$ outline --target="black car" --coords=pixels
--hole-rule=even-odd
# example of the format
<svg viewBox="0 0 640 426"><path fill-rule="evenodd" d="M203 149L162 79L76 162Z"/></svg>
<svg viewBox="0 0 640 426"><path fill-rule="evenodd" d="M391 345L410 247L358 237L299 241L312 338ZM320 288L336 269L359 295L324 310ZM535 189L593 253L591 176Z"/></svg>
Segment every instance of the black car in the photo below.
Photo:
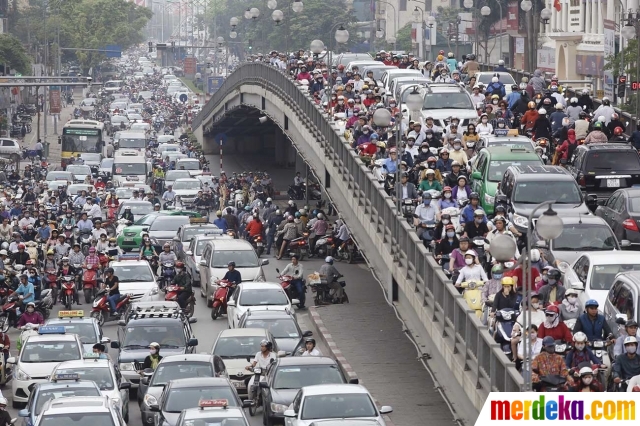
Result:
<svg viewBox="0 0 640 426"><path fill-rule="evenodd" d="M137 371L149 352L149 343L156 342L160 344L160 352L161 356L175 355L195 352L198 342L194 335L190 324L197 322L197 318L186 318L180 310L149 310L131 312L129 321L121 320L119 324L118 335L118 342L111 342L111 347L120 350L117 362L124 377L137 386L140 381L140 376Z"/></svg>
<svg viewBox="0 0 640 426"><path fill-rule="evenodd" d="M142 377L137 394L138 404L140 408L142 424L146 426L152 426L154 423L155 413L150 410L150 405L156 404L166 385L172 380L205 377L227 377L226 368L223 361L219 356L207 354L185 354L179 355L164 356L156 368L151 377Z"/></svg>
<svg viewBox="0 0 640 426"><path fill-rule="evenodd" d="M353 379L348 382L336 361L328 357L304 356L306 357L297 357L279 358L266 369L265 381L260 383L263 400L263 424L271 426L274 422L284 423L284 414L301 388L307 386L326 384L342 384L347 383L358 384L358 379Z"/></svg>
<svg viewBox="0 0 640 426"><path fill-rule="evenodd" d="M159 413L155 425L175 426L183 409L197 408L200 400L227 400L229 407L247 407L251 405L251 401L242 402L235 388L227 378L217 377L211 378L193 378L173 380L166 385L156 404L150 404L150 412Z"/></svg>
<svg viewBox="0 0 640 426"><path fill-rule="evenodd" d="M619 241L628 240L635 249L640 248L640 188L628 188L618 190L604 203L596 209L595 214L605 220L611 228Z"/></svg>
<svg viewBox="0 0 640 426"><path fill-rule="evenodd" d="M304 348L304 338L312 336L312 331L306 331L302 332L294 315L289 311L276 310L248 309L239 320L238 328L263 328L269 330L276 340L279 349L284 351L290 354L297 355L299 349Z"/></svg>
<svg viewBox="0 0 640 426"><path fill-rule="evenodd" d="M621 188L628 188L640 184L640 156L634 147L624 144L615 143L597 144L581 145L576 148L567 168L579 185L582 191L591 194L596 194L600 203L610 197L612 193Z"/></svg>

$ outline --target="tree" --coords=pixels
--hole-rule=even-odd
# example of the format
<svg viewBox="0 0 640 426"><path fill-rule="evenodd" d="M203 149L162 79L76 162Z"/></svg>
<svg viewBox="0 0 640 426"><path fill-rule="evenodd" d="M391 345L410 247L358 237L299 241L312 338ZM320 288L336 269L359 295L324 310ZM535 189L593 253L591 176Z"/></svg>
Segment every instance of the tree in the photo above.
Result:
<svg viewBox="0 0 640 426"><path fill-rule="evenodd" d="M638 39L628 40L627 47L617 54L606 57L605 60L606 64L604 70L612 70L615 77L622 75L627 75L627 81L634 82L639 80L639 65L640 57L638 57ZM637 91L627 91L626 97L627 103L619 106L622 110L637 116L640 111L640 105L638 105L640 97Z"/></svg>
<svg viewBox="0 0 640 426"><path fill-rule="evenodd" d="M31 62L23 45L19 39L10 34L6 33L4 34L0 34L0 62L9 69L14 69L25 76L31 73Z"/></svg>
<svg viewBox="0 0 640 426"><path fill-rule="evenodd" d="M407 24L398 31L396 35L396 46L398 50L409 52L412 50L412 39L411 35L412 31L412 23ZM394 45L388 45L386 49L392 49Z"/></svg>

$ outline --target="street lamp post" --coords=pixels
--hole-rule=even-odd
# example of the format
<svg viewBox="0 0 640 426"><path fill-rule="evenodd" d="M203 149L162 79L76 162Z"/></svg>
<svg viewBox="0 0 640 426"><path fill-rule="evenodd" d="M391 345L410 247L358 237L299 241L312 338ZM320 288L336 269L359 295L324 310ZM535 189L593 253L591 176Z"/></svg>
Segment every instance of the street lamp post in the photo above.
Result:
<svg viewBox="0 0 640 426"><path fill-rule="evenodd" d="M383 3L391 7L394 13L394 35L388 38L387 41L392 44L394 45L394 50L397 50L397 38L396 38L398 30L399 30L398 25L399 27L399 16L394 5L388 2L380 0L377 0L378 3Z"/></svg>
<svg viewBox="0 0 640 426"><path fill-rule="evenodd" d="M464 9L473 9L472 12L473 17L472 20L474 25L475 25L474 29L475 37L475 54L478 55L479 53L479 36L477 14L477 8L473 8L474 4L473 0L464 0L463 5Z"/></svg>
<svg viewBox="0 0 640 426"><path fill-rule="evenodd" d="M635 79L638 80L640 73L640 11L633 12L629 11L626 19L625 20L625 25L621 29L621 33L624 38L628 40L637 39L636 70L636 74ZM636 94L636 120L640 115L640 102Z"/></svg>
<svg viewBox="0 0 640 426"><path fill-rule="evenodd" d="M491 14L491 10L489 6L485 6L481 8L480 12L483 17L487 17ZM485 54L484 61L488 63L489 62L488 45L488 37L485 41Z"/></svg>
<svg viewBox="0 0 640 426"><path fill-rule="evenodd" d="M529 215L527 225L526 258L522 266L523 286L523 299L525 303L525 308L522 327L524 336L522 340L523 346L523 374L524 382L522 392L528 392L532 391L532 385L531 364L532 360L530 347L531 343L530 339L526 333L531 324L531 311L528 305L530 301L532 290L530 283L532 276L532 268L530 257L533 234L533 227L532 225L536 212L545 207L549 207L536 222L535 231L538 237L545 241L553 240L557 238L562 234L563 228L563 221L551 207L557 201L551 200L542 203L536 206Z"/></svg>
<svg viewBox="0 0 640 426"><path fill-rule="evenodd" d="M290 35L290 24L288 19L285 19L285 13L281 10L275 9L277 6L277 0L269 0L268 7L274 9L271 16L276 25L279 26L283 20L285 21L287 34L285 38L285 51L288 52L289 43ZM294 0L291 4L291 8L294 13L301 13L304 8L303 2L300 0Z"/></svg>
<svg viewBox="0 0 640 426"><path fill-rule="evenodd" d="M531 69L535 68L537 56L537 36L533 26L535 22L533 18L536 14L534 9L532 13L528 13L534 8L535 4L530 0L523 0L520 5L521 9L526 13L527 19L526 29L527 31L528 51L526 68ZM544 8L540 13L540 21L543 25L547 25L552 15L550 9Z"/></svg>
<svg viewBox="0 0 640 426"><path fill-rule="evenodd" d="M421 41L422 39L424 45L424 24L425 26L424 17L424 11L421 7L415 6L415 8L413 12L412 13L414 20L415 23L420 22L421 26L420 27L421 32L420 37ZM423 55L425 51L418 52L418 56ZM420 45L420 43L417 44Z"/></svg>

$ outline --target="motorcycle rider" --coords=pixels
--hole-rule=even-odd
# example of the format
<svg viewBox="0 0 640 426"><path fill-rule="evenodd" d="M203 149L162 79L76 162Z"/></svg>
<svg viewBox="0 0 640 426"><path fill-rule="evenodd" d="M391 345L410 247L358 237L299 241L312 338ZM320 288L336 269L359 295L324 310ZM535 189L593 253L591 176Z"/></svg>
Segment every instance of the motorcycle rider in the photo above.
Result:
<svg viewBox="0 0 640 426"><path fill-rule="evenodd" d="M171 246L169 243L165 243L163 247L163 251L159 254L159 263L162 264L170 262L168 263L174 263L177 261L177 257L173 251L171 250Z"/></svg>
<svg viewBox="0 0 640 426"><path fill-rule="evenodd" d="M624 338L623 346L624 344L625 353L617 357L613 366L613 380L615 384L619 384L623 390L626 386L623 381L631 379L632 377L640 375L640 357L637 355L638 343L636 336L628 336Z"/></svg>
<svg viewBox="0 0 640 426"><path fill-rule="evenodd" d="M600 360L596 357L587 345L588 341L587 335L582 332L577 332L573 334L574 346L571 350L569 350L565 358L567 368L571 369L578 368L583 363L590 363L596 365L600 364Z"/></svg>
<svg viewBox="0 0 640 426"><path fill-rule="evenodd" d="M601 103L600 107L594 112L594 116L597 117L604 116L605 120L605 125L608 125L612 119L612 118L615 113L615 111L611 105L610 101L607 97L603 97Z"/></svg>
<svg viewBox="0 0 640 426"><path fill-rule="evenodd" d="M246 226L245 231L247 234L247 240L252 243L253 243L256 237L262 236L264 231L264 227L262 222L258 214L253 214L252 219Z"/></svg>
<svg viewBox="0 0 640 426"><path fill-rule="evenodd" d="M256 353L254 358L250 365L245 367L246 370L252 371L257 366L262 369L263 373L260 377L260 381L264 381L266 370L272 362L276 360L277 356L272 350L273 346L272 342L265 339L260 342L260 351ZM248 394L249 400L253 400L255 375L252 375L248 385Z"/></svg>
<svg viewBox="0 0 640 426"><path fill-rule="evenodd" d="M422 240L427 249L431 241L435 238L433 230L425 227L422 225L435 225L440 219L440 213L435 203L432 206L432 196L429 192L422 193L422 199L423 203L416 208L414 214L417 223L417 228L416 230L418 238Z"/></svg>
<svg viewBox="0 0 640 426"><path fill-rule="evenodd" d="M613 334L609 325L604 316L598 312L599 303L594 299L589 299L585 304L585 310L586 312L579 316L573 329L574 333L581 332L585 333L589 341L594 342L594 341L609 340L606 344L608 345L612 343Z"/></svg>
<svg viewBox="0 0 640 426"><path fill-rule="evenodd" d="M551 305L546 308L545 313L545 320L538 329L538 337L543 338L550 337L554 340L560 340L566 343L572 342L573 336L565 323L560 320L559 310L557 306Z"/></svg>
<svg viewBox="0 0 640 426"><path fill-rule="evenodd" d="M314 338L307 338L305 341L305 349L300 348L301 354L300 356L319 356L319 357L323 356L323 355L320 350L316 348L316 342Z"/></svg>
<svg viewBox="0 0 640 426"><path fill-rule="evenodd" d="M225 274L222 280L227 280L232 284L228 291L227 300L231 299L236 285L241 284L242 280L240 271L235 269L236 265L235 262L232 261L228 263L228 270Z"/></svg>
<svg viewBox="0 0 640 426"><path fill-rule="evenodd" d="M183 262L179 261L175 263L176 275L174 276L173 283L179 287L178 302L180 306L183 310L187 307L188 300L193 293L192 287L191 276L187 273Z"/></svg>
<svg viewBox="0 0 640 426"><path fill-rule="evenodd" d="M603 386L594 376L594 372L590 366L586 366L579 369L579 374L580 380L575 383L571 390L574 392L604 392Z"/></svg>
<svg viewBox="0 0 640 426"><path fill-rule="evenodd" d="M110 267L104 270L104 287L108 288L109 292L108 299L110 310L111 315L115 315L117 306L117 302L120 298L119 285L119 278L114 275L114 269Z"/></svg>
<svg viewBox="0 0 640 426"><path fill-rule="evenodd" d="M475 192L472 192L469 197L470 202L460 213L460 225L464 227L469 222L473 223L476 217L476 213L479 209L483 212L483 216L482 223L486 224L487 220L483 208L479 204L479 194Z"/></svg>
<svg viewBox="0 0 640 426"><path fill-rule="evenodd" d="M160 354L160 344L156 342L152 342L149 346L150 353L145 359L142 366L142 371L149 368L155 370L160 362L164 358Z"/></svg>
<svg viewBox="0 0 640 426"><path fill-rule="evenodd" d="M542 344L543 348L542 352L532 360L531 366L532 372L532 381L534 385L540 383L540 377L544 376L559 375L566 379L568 385L573 385L573 380L566 366L564 358L560 355L555 353L555 342L553 338L549 336L543 338Z"/></svg>
<svg viewBox="0 0 640 426"><path fill-rule="evenodd" d="M572 319L577 319L581 315L582 309L578 296L577 290L571 288L566 290L565 297L562 302L559 306L561 314L562 321L566 321Z"/></svg>
<svg viewBox="0 0 640 426"><path fill-rule="evenodd" d="M619 357L619 356L625 352L624 345L624 339L629 336L637 337L638 323L634 320L628 320L625 324L625 329L626 335L622 335L616 339L616 341L613 352L615 358Z"/></svg>
<svg viewBox="0 0 640 426"><path fill-rule="evenodd" d="M64 256L66 257L62 257L62 262L57 272L58 279L59 279L65 276L72 276L76 278L81 274L81 270L77 270L70 262L69 257ZM77 286L74 286L74 299L76 304L81 305L78 295ZM61 298L63 294L59 293L59 298Z"/></svg>
<svg viewBox="0 0 640 426"><path fill-rule="evenodd" d="M28 252L25 251L26 246L22 243L20 243L16 246L18 251L13 254L13 259L12 264L15 265L21 265L26 266L28 260L29 261L30 260L30 256Z"/></svg>
<svg viewBox="0 0 640 426"><path fill-rule="evenodd" d="M18 307L23 307L27 304L31 302L35 302L35 292L34 285L28 281L28 277L25 273L20 276L20 283L18 287L15 292L15 294L19 295L19 299L17 303Z"/></svg>
<svg viewBox="0 0 640 426"><path fill-rule="evenodd" d="M597 121L593 126L593 130L588 133L584 141L585 145L592 143L607 143L609 138L603 131L603 123Z"/></svg>
<svg viewBox="0 0 640 426"><path fill-rule="evenodd" d="M290 262L284 269L281 274L283 276L288 275L294 277L290 284L295 287L298 298L300 300L299 309L304 309L305 302L306 298L304 282L304 273L302 264L300 264L297 256L293 255Z"/></svg>
<svg viewBox="0 0 640 426"><path fill-rule="evenodd" d="M472 240L478 237L485 238L489 232L489 231L484 210L481 208L479 208L474 211L473 216L473 220L467 221L464 227L464 235Z"/></svg>
<svg viewBox="0 0 640 426"><path fill-rule="evenodd" d="M467 250L464 257L465 266L460 269L460 273L455 283L455 287L460 287L460 283L467 281L479 281L486 282L488 279L484 270L482 266L478 263L477 254L474 250ZM462 243L461 246L462 249Z"/></svg>
<svg viewBox="0 0 640 426"><path fill-rule="evenodd" d="M129 206L125 206L124 211L121 216L120 219L124 219L130 222L134 222L135 221L134 216L131 210L131 207Z"/></svg>
<svg viewBox="0 0 640 426"><path fill-rule="evenodd" d="M21 328L27 324L31 324L44 325L44 319L41 313L35 310L35 302L30 302L26 304L26 311L22 315L16 325L16 328Z"/></svg>
<svg viewBox="0 0 640 426"><path fill-rule="evenodd" d="M334 261L333 257L327 256L325 259L325 263L321 267L319 271L319 275L325 279L330 289L334 290L333 303L342 303L344 295L344 291L341 285L337 281L338 278L343 277L333 265Z"/></svg>
<svg viewBox="0 0 640 426"><path fill-rule="evenodd" d="M6 409L8 403L7 399L1 396L0 397L0 426L12 426L14 423L9 412Z"/></svg>
<svg viewBox="0 0 640 426"><path fill-rule="evenodd" d="M552 269L547 272L547 276L548 280L546 285L542 286L539 291L540 297L541 295L542 302L545 307L550 304L555 304L556 302L560 302L565 298L566 289L560 281L561 273L558 269ZM575 330L578 331L583 331L581 330Z"/></svg>

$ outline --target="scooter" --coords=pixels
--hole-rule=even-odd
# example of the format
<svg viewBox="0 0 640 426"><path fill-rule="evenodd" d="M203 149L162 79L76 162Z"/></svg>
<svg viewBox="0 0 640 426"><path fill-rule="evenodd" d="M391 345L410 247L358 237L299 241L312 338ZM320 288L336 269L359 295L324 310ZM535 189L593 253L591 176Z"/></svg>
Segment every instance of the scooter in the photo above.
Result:
<svg viewBox="0 0 640 426"><path fill-rule="evenodd" d="M120 235L127 226L131 225L132 222L126 219L120 219L117 221L116 236Z"/></svg>
<svg viewBox="0 0 640 426"><path fill-rule="evenodd" d="M78 233L78 241L80 242L81 250L85 257L89 255L89 249L91 246L91 232L83 229L83 230Z"/></svg>
<svg viewBox="0 0 640 426"><path fill-rule="evenodd" d="M113 315L110 314L110 308L108 300L108 289L100 289L97 293L93 303L92 311L90 315L91 317L96 319L100 327L106 322L119 320L124 314L132 301L143 296L134 296L131 294L121 294L119 299L116 304L116 313Z"/></svg>
<svg viewBox="0 0 640 426"><path fill-rule="evenodd" d="M548 375L546 376L539 376L539 383L535 385L539 392L562 392L566 390L566 378L559 375Z"/></svg>
<svg viewBox="0 0 640 426"><path fill-rule="evenodd" d="M511 338L514 325L520 312L512 308L505 308L500 310L495 313L496 325L496 330L494 338L496 343L500 344L503 351L508 357L512 355L511 344Z"/></svg>
<svg viewBox="0 0 640 426"><path fill-rule="evenodd" d="M291 301L300 299L300 295L296 294L298 293L296 287L292 285L294 277L290 275L278 275L277 277L280 281L281 286ZM306 294L307 287L303 279L303 290ZM280 274L279 268L276 268L276 273ZM297 303L298 308L300 305L300 303Z"/></svg>
<svg viewBox="0 0 640 426"><path fill-rule="evenodd" d="M253 398L252 403L249 407L249 412L251 416L255 416L259 407L263 405L262 397L262 393L260 390L260 379L262 371L261 367L253 367L254 379L253 378L252 392Z"/></svg>
<svg viewBox="0 0 640 426"><path fill-rule="evenodd" d="M9 356L9 348L5 348L4 344L0 344L0 386L3 386L10 381L13 377L13 371L11 368L7 368L7 365L5 361ZM15 423L14 419L12 419L11 424Z"/></svg>
<svg viewBox="0 0 640 426"><path fill-rule="evenodd" d="M481 290L482 286L486 283L482 281L466 281L461 283L461 287L464 289L463 293L463 297L471 309L475 310L477 318L481 318L483 314L483 308Z"/></svg>
<svg viewBox="0 0 640 426"><path fill-rule="evenodd" d="M329 287L329 283L325 276L321 276L316 271L314 274L310 275L308 282L313 294L315 292L314 299L315 305L319 306L333 303L335 291ZM343 295L342 300L338 301L338 303L349 303L349 299L345 289L346 285L344 280L340 281L336 281L343 287ZM338 280L342 276L334 276L333 279Z"/></svg>
<svg viewBox="0 0 640 426"><path fill-rule="evenodd" d="M9 329L11 325L17 322L19 315L17 309L18 308L17 303L19 299L19 295L14 293L9 296L4 304L1 309L0 318L0 332L6 333Z"/></svg>
<svg viewBox="0 0 640 426"><path fill-rule="evenodd" d="M217 288L212 298L212 311L211 316L212 320L215 320L223 314L226 314L227 310L228 293L234 284L227 280L220 280L216 282Z"/></svg>
<svg viewBox="0 0 640 426"><path fill-rule="evenodd" d="M164 289L168 284L172 282L175 276L175 268L173 262L164 262L161 267L161 273L159 278L158 283L160 290Z"/></svg>
<svg viewBox="0 0 640 426"><path fill-rule="evenodd" d="M288 251L290 256L296 255L300 261L306 256L308 255L308 246L306 241L304 237L299 237L289 242Z"/></svg>
<svg viewBox="0 0 640 426"><path fill-rule="evenodd" d="M165 293L165 301L173 301L178 302L179 286L175 285L170 285L164 288ZM187 300L187 305L185 309L184 308L185 315L189 318L193 316L195 309L196 300L194 294L193 296L193 292Z"/></svg>
<svg viewBox="0 0 640 426"><path fill-rule="evenodd" d="M68 276L64 276L60 279L61 287L60 285L61 297L61 301L64 306L66 310L71 310L74 302L74 295L76 290L75 277L71 275L66 275Z"/></svg>
<svg viewBox="0 0 640 426"><path fill-rule="evenodd" d="M98 284L97 271L94 266L95 265L89 264L85 269L82 278L83 290L85 301L85 303L91 303L96 292Z"/></svg>
<svg viewBox="0 0 640 426"><path fill-rule="evenodd" d="M36 324L29 323L21 327L21 333L17 341L17 350L20 351L23 344L29 336L37 335L39 326L40 325Z"/></svg>
<svg viewBox="0 0 640 426"><path fill-rule="evenodd" d="M264 243L263 239L261 235L257 235L255 236L250 238L252 246L256 252L257 256L259 257L263 254L264 250Z"/></svg>

